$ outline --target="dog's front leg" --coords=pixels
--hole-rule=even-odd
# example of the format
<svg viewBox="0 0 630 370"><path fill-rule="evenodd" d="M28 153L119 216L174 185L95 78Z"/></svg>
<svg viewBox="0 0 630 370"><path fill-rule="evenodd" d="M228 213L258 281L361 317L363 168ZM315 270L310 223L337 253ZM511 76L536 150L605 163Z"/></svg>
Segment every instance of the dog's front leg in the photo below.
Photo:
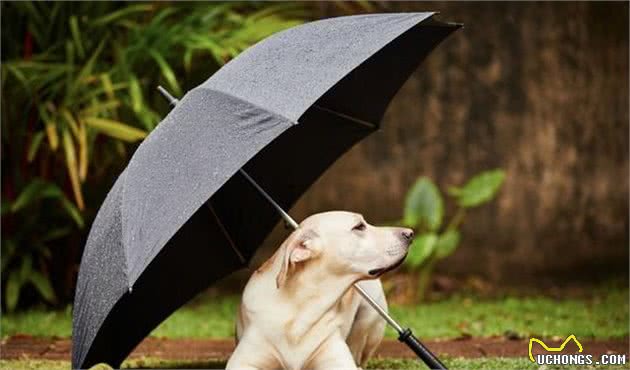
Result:
<svg viewBox="0 0 630 370"><path fill-rule="evenodd" d="M262 336L255 335L251 330L245 332L239 341L234 351L230 357L226 365L226 370L257 370L278 369L282 367L275 357L273 356L268 344L261 340Z"/></svg>
<svg viewBox="0 0 630 370"><path fill-rule="evenodd" d="M342 337L340 333L335 333L322 344L310 362L305 368L316 370L347 369L358 369L348 345Z"/></svg>

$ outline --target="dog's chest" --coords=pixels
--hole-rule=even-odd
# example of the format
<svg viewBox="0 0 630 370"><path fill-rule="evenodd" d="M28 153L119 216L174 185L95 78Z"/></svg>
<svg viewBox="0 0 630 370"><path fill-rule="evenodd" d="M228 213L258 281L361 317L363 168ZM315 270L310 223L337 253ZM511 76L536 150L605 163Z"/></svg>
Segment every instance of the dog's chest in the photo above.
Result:
<svg viewBox="0 0 630 370"><path fill-rule="evenodd" d="M299 338L292 338L286 335L279 343L278 352L282 358L282 362L287 369L301 369L306 367L309 362L328 339L342 332L342 317L336 314L324 315L321 320L311 327Z"/></svg>
<svg viewBox="0 0 630 370"><path fill-rule="evenodd" d="M280 359L286 369L299 369L304 368L328 339L337 335L343 338L347 338L352 326L358 307L358 302L350 298L346 300L340 300L338 305L324 314L314 323L309 323L298 320L293 320L271 323L267 328L267 334L271 336ZM303 324L306 328L300 328Z"/></svg>

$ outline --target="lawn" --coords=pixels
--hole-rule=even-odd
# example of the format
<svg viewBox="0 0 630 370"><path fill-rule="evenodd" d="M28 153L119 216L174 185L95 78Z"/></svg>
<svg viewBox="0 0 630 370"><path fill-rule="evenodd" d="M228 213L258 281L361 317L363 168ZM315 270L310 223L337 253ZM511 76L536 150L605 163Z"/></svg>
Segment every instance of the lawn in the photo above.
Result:
<svg viewBox="0 0 630 370"><path fill-rule="evenodd" d="M425 339L441 338L445 339L466 336L482 337L500 335L518 336L525 338L530 336L547 337L565 337L573 333L580 338L610 339L628 337L629 292L627 288L608 288L596 288L587 298L511 297L493 298L480 298L473 295L459 294L444 300L413 306L393 306L390 310L396 318L406 325L412 327L419 337ZM234 315L238 300L237 296L217 297L201 296L180 309L152 332L152 336L178 338L233 338ZM67 337L71 335L71 308L57 311L47 311L40 309L2 316L1 322L2 338L19 333L48 337L52 336ZM526 358L469 358L445 357L443 361L449 368L483 369L534 369L539 368ZM220 368L224 363L216 361L178 361L153 358L127 360L122 366L128 368ZM22 369L68 369L69 361L34 360L22 359L18 360L0 360L0 368ZM425 369L424 365L416 360L377 358L370 361L368 368L389 369ZM607 369L620 369L625 367L606 366ZM387 336L394 337L394 332L388 329ZM558 369L572 369L578 367L558 367ZM110 369L99 365L98 369ZM551 370L556 367L544 367Z"/></svg>
<svg viewBox="0 0 630 370"><path fill-rule="evenodd" d="M558 299L546 297L531 297L477 298L465 295L457 295L441 301L413 306L392 306L389 311L403 324L412 327L419 338L455 338L464 335L478 336L511 335L526 338L530 336L551 337L565 337L573 333L580 338L621 338L629 335L628 288L608 288L594 290L590 298L578 299L574 298ZM239 299L235 296L221 297L206 297L197 298L179 310L152 332L152 336L180 338L233 338L235 310ZM4 314L1 319L1 336L5 337L19 333L37 336L49 336L69 337L71 333L71 308L58 311L48 311L37 309L15 314ZM395 333L388 329L387 336L395 338Z"/></svg>

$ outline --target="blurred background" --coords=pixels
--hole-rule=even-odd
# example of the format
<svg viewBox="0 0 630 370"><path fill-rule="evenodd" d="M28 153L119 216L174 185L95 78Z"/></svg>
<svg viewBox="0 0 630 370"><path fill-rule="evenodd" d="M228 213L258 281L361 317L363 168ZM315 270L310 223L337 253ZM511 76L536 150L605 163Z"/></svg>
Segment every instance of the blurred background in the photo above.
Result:
<svg viewBox="0 0 630 370"><path fill-rule="evenodd" d="M386 280L386 289L400 302L414 302L465 288L486 294L511 290L552 292L577 286L584 288L612 281L627 287L629 250L628 181L628 3L426 3L384 2L236 3L2 2L2 272L3 310L16 310L41 304L63 307L72 301L78 266L89 228L102 201L137 146L170 109L155 89L160 83L178 97L201 82L244 49L274 32L318 18L370 12L440 11L440 19L465 23L463 28L438 46L400 91L387 112L382 129L353 148L326 173L290 212L297 220L324 210L345 209L360 212L373 224L409 224L420 234L407 264ZM287 233L279 226L268 240L257 261L269 255ZM248 275L247 270L226 280L220 288L236 293Z"/></svg>

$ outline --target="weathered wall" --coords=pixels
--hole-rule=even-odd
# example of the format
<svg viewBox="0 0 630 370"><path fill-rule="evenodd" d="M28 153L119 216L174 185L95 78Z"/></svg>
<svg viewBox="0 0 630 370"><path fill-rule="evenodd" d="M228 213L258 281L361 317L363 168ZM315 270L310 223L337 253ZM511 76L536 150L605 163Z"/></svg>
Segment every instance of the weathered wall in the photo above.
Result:
<svg viewBox="0 0 630 370"><path fill-rule="evenodd" d="M479 171L500 166L508 171L508 177L498 201L472 212L465 223L463 244L455 254L439 266L440 270L454 274L481 274L495 281L512 282L536 279L592 279L613 274L628 276L628 3L398 3L388 6L390 10L439 10L441 19L462 22L466 25L435 50L402 89L388 110L382 130L356 146L332 167L301 200L291 213L299 219L311 213L332 209L347 209L362 212L375 223L399 218L405 193L418 175L429 175L443 187L460 182Z"/></svg>

